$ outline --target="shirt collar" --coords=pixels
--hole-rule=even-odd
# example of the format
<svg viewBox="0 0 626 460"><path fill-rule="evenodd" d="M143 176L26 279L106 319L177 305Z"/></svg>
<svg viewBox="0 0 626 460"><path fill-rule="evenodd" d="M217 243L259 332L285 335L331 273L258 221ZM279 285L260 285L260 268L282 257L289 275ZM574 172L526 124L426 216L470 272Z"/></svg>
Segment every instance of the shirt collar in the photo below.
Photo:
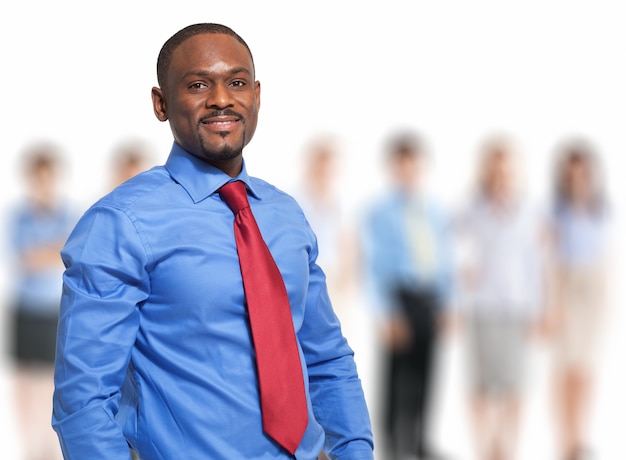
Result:
<svg viewBox="0 0 626 460"><path fill-rule="evenodd" d="M246 169L245 161L243 162L240 174L236 177L232 178L221 170L198 158L188 152L174 142L172 148L165 164L165 168L169 173L173 180L180 184L187 192L195 203L197 203L216 193L218 189L226 183L232 180L240 180L245 183L249 193L253 196L257 197Z"/></svg>

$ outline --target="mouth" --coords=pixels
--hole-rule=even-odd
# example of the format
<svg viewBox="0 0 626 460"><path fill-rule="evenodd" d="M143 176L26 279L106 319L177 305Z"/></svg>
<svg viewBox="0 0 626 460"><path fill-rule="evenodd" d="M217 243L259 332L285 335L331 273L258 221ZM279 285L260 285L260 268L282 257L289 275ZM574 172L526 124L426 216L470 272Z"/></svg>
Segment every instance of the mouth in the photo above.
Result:
<svg viewBox="0 0 626 460"><path fill-rule="evenodd" d="M200 120L201 124L213 131L219 132L230 131L234 129L236 125L237 125L242 121L243 117L238 114L230 112L232 113L213 113L205 117Z"/></svg>
<svg viewBox="0 0 626 460"><path fill-rule="evenodd" d="M228 117L222 118L216 118L207 120L203 120L201 123L205 126L212 130L219 131L229 131L233 129L239 123L240 119L236 118Z"/></svg>

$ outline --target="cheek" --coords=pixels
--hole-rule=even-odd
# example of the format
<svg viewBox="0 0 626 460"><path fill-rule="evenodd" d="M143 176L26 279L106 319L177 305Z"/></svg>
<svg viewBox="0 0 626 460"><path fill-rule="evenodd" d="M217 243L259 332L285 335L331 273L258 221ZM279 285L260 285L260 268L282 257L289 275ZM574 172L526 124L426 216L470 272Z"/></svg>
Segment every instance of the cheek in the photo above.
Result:
<svg viewBox="0 0 626 460"><path fill-rule="evenodd" d="M170 112L170 119L175 123L179 130L188 132L191 131L195 131L197 126L197 121L200 117L199 110L196 105L182 103L176 105L175 109Z"/></svg>
<svg viewBox="0 0 626 460"><path fill-rule="evenodd" d="M250 139L254 133L256 129L258 120L258 107L255 105L251 107L246 118L246 126L247 138Z"/></svg>
<svg viewBox="0 0 626 460"><path fill-rule="evenodd" d="M180 95L169 104L169 111L171 115L176 116L180 120L184 118L197 118L197 114L203 109L203 101L198 98L191 97L183 95Z"/></svg>

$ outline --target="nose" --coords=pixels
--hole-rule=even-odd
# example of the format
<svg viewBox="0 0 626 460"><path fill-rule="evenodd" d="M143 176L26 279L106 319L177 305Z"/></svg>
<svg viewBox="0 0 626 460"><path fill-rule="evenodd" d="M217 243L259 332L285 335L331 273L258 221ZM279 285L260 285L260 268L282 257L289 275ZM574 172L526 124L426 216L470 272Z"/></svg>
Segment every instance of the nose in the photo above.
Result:
<svg viewBox="0 0 626 460"><path fill-rule="evenodd" d="M223 84L215 84L215 85L207 98L207 107L220 108L220 109L228 107L232 105L232 99L229 91L227 85Z"/></svg>

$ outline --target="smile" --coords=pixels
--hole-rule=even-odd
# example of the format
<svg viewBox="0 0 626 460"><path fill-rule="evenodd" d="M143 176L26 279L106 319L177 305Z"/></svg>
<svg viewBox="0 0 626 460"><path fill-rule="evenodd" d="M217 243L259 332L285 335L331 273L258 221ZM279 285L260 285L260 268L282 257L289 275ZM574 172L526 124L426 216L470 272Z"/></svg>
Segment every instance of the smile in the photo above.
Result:
<svg viewBox="0 0 626 460"><path fill-rule="evenodd" d="M233 129L237 123L241 120L237 118L229 118L227 119L217 119L203 120L201 123L211 129L222 131L229 130Z"/></svg>

